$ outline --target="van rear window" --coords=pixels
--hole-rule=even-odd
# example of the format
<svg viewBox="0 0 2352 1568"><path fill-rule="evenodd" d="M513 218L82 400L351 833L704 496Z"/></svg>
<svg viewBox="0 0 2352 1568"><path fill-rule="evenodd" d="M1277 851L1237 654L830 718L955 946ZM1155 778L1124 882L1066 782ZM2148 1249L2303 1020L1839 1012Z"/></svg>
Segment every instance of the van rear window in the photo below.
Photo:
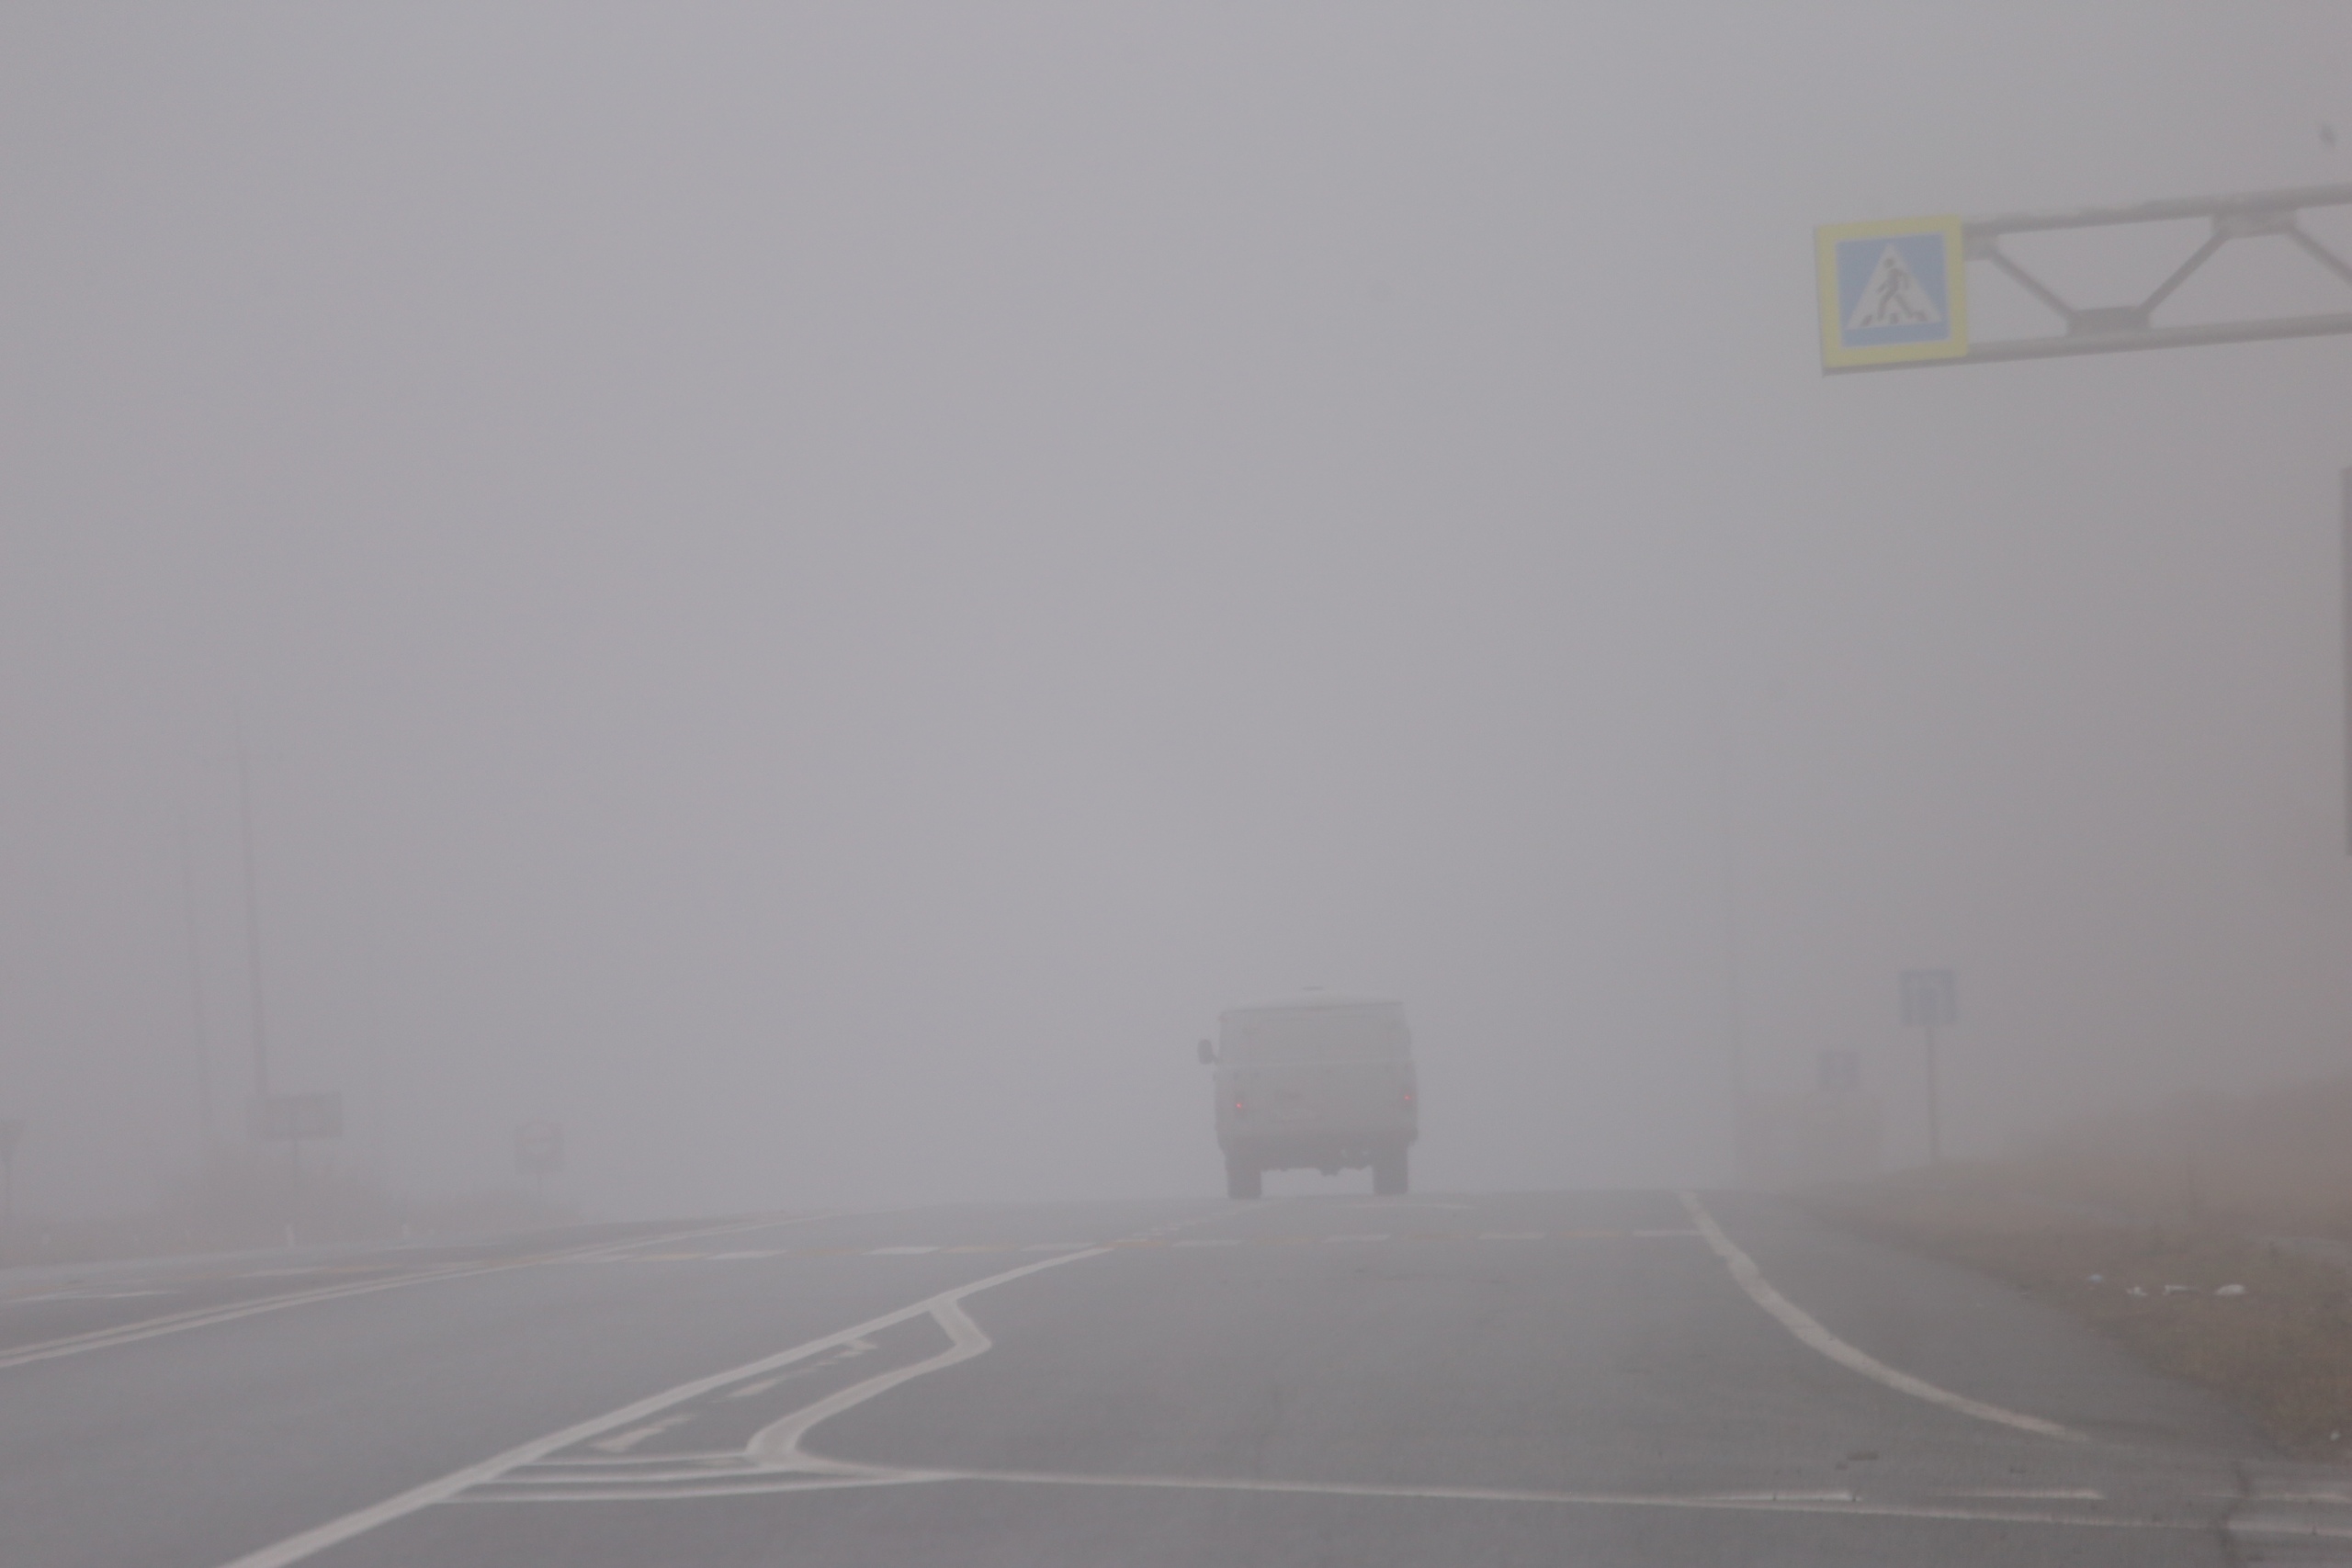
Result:
<svg viewBox="0 0 2352 1568"><path fill-rule="evenodd" d="M1408 1055L1408 1038L1401 1010L1392 1008L1339 1009L1325 1008L1257 1011L1230 1015L1225 1020L1223 1053L1228 1060L1259 1065L1396 1059Z"/></svg>

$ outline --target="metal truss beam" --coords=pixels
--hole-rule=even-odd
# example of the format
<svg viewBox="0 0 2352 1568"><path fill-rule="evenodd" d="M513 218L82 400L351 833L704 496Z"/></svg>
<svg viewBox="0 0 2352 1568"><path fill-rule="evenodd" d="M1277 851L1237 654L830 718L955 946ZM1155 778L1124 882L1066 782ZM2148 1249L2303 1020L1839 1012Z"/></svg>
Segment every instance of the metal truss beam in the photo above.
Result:
<svg viewBox="0 0 2352 1568"><path fill-rule="evenodd" d="M2060 334L1971 341L1964 355L1831 367L1829 373L1920 367L2352 333L2352 264L2309 233L2300 221L2301 213L2316 208L2352 206L2352 186L2330 186L2221 197L2160 200L2128 207L1962 220L1961 243L1966 262L1984 265L2007 276L2052 311L2064 326ZM2001 244L2007 236L2187 220L2205 220L2209 234L2150 294L2130 304L2085 306L2071 302L2017 260ZM2154 313L2224 248L2234 242L2259 237L2282 237L2346 288L2346 310L2341 312L2288 317L2251 317L2188 325L2158 325Z"/></svg>

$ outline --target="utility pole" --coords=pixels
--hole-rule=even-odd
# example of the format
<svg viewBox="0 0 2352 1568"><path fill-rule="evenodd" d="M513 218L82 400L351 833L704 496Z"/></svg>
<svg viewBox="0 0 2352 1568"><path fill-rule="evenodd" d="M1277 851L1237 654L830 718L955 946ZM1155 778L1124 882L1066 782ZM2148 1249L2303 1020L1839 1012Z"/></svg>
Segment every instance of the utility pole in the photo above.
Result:
<svg viewBox="0 0 2352 1568"><path fill-rule="evenodd" d="M262 952L249 767L244 735L241 725L238 735L238 759L248 956L254 1097L256 1103L266 1105L270 1094L270 1073L264 996Z"/></svg>
<svg viewBox="0 0 2352 1568"><path fill-rule="evenodd" d="M195 1077L198 1099L200 1147L205 1166L209 1172L216 1157L216 1132L209 1062L209 1033L196 881L186 812L180 818L180 854L187 931L192 1011Z"/></svg>
<svg viewBox="0 0 2352 1568"><path fill-rule="evenodd" d="M1724 905L1722 941L1724 995L1724 1041L1730 1102L1733 1186L1743 1186L1753 1178L1753 1139L1745 1063L1739 845L1736 770L1736 712L1726 701L1720 735L1720 855Z"/></svg>
<svg viewBox="0 0 2352 1568"><path fill-rule="evenodd" d="M2340 474L2342 522L2342 565L2344 579L2343 632L2345 648L2346 758L2346 852L2352 855L2352 468L2347 468Z"/></svg>
<svg viewBox="0 0 2352 1568"><path fill-rule="evenodd" d="M9 1238L13 1230L14 1199L14 1156L24 1130L24 1123L20 1119L0 1119L0 1260L4 1260Z"/></svg>

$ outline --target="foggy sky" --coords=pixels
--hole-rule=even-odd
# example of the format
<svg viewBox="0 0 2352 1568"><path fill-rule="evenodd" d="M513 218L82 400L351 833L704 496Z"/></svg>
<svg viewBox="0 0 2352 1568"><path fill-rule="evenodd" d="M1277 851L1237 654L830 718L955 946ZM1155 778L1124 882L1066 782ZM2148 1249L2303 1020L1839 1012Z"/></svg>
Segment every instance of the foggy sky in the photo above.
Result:
<svg viewBox="0 0 2352 1568"><path fill-rule="evenodd" d="M60 1214L136 1204L187 1167L197 1145L185 827L218 1114L232 1123L249 1072L236 750L249 757L276 1087L345 1091L353 1159L419 1191L509 1181L509 1128L548 1115L571 1129L570 1190L598 1211L1216 1190L1206 1084L1190 1052L1224 1004L1317 985L1404 998L1421 1055L1423 1187L1720 1180L1730 982L1753 1080L1798 1088L1823 1046L1859 1048L1903 1156L1916 1150L1916 1042L1896 1025L1898 970L1955 967L1964 1021L1946 1046L1952 1144L1965 1153L2084 1107L2336 1068L2352 1028L2352 866L2345 857L2337 471L2352 460L2352 341L2319 340L1823 379L1811 276L1814 225L2352 182L2352 16L2304 6L546 6L98 7L74 2L0 14L0 1108L28 1119L23 1201ZM2165 264L2122 254L2073 261L2087 283ZM2241 285L2303 308L2257 256Z"/></svg>

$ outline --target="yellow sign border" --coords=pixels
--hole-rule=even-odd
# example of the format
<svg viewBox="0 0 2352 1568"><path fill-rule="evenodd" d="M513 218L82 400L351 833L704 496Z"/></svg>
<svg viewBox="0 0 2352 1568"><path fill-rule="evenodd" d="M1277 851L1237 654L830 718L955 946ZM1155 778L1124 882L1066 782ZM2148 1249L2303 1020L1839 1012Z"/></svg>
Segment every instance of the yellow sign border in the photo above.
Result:
<svg viewBox="0 0 2352 1568"><path fill-rule="evenodd" d="M1816 276L1822 338L1822 361L1825 369L1964 356L1969 352L1962 219L1953 215L1824 226L1816 229ZM1948 311L1952 330L1946 341L1849 348L1844 345L1837 271L1837 246L1841 241L1917 235L1939 232L1945 243Z"/></svg>

